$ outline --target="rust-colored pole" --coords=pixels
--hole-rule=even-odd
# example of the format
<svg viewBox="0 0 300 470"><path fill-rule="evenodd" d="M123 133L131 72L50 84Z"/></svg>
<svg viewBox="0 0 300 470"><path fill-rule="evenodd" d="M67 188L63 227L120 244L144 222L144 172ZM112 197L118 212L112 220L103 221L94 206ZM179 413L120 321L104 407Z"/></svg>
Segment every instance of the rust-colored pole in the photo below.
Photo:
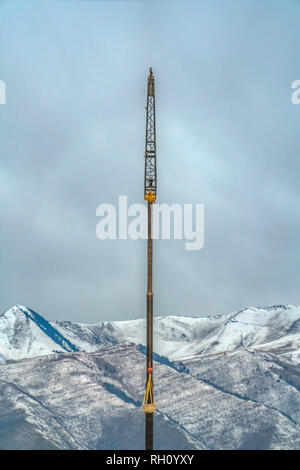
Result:
<svg viewBox="0 0 300 470"><path fill-rule="evenodd" d="M153 302L152 279L153 253L152 226L152 203L148 201L148 231L147 254L147 341L146 364L146 385L149 378L149 372L151 369L152 379L153 384ZM145 416L145 446L146 450L153 450L153 413L147 413Z"/></svg>

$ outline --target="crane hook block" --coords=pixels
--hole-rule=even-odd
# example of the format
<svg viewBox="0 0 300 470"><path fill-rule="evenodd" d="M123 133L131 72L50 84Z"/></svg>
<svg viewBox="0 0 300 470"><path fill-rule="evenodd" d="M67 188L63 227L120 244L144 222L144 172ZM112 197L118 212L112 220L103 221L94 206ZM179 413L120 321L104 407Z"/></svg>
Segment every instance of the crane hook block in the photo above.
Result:
<svg viewBox="0 0 300 470"><path fill-rule="evenodd" d="M150 374L149 373L148 381L146 387L145 393L142 406L144 411L146 414L153 413L154 413L155 409L156 409L156 405L154 401L154 396L152 379L152 375Z"/></svg>

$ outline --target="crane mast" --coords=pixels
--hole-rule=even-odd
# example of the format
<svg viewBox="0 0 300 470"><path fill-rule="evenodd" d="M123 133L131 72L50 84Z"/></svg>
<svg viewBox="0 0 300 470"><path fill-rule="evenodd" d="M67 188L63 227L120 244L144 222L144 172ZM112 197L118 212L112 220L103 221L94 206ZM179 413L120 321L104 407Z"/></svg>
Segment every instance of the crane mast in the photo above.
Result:
<svg viewBox="0 0 300 470"><path fill-rule="evenodd" d="M155 100L154 77L151 67L150 70L147 83L146 127L145 158L144 191L144 198L148 204L148 228L147 251L147 283L146 306L146 380L145 393L143 403L143 407L145 414L145 450L153 450L153 416L155 409L153 378L153 292L152 288L153 270L153 251L152 228L152 204L156 201L157 187L156 156L156 140L155 117Z"/></svg>
<svg viewBox="0 0 300 470"><path fill-rule="evenodd" d="M146 131L145 154L145 174L144 195L145 199L149 202L154 202L149 200L145 198L152 194L156 199L157 184L156 161L156 139L155 116L155 99L154 76L151 67L150 69L150 73L148 77L147 95L146 116Z"/></svg>

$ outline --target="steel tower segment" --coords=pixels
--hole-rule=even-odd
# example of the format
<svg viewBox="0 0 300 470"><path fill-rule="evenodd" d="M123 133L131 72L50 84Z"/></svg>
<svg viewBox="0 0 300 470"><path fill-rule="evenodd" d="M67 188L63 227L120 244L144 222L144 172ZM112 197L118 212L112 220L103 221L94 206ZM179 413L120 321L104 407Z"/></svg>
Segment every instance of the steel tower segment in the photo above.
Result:
<svg viewBox="0 0 300 470"><path fill-rule="evenodd" d="M156 198L157 190L157 183L156 160L156 139L155 116L155 97L154 76L151 67L150 72L148 77L147 96L147 104L146 109L147 113L146 118L146 131L145 154L145 166L144 189L144 195L145 197L150 190Z"/></svg>

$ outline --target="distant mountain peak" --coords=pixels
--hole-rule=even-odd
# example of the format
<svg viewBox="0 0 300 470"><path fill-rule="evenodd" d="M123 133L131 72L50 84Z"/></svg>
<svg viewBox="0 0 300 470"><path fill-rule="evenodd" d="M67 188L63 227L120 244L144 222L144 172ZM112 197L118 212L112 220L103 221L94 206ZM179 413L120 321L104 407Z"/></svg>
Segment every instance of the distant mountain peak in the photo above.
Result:
<svg viewBox="0 0 300 470"><path fill-rule="evenodd" d="M63 336L54 326L35 311L23 305L18 304L2 314L0 318L0 357L7 360L14 359L20 359L26 357L33 357L41 355L50 354L54 352L75 352L79 350L71 341Z"/></svg>

